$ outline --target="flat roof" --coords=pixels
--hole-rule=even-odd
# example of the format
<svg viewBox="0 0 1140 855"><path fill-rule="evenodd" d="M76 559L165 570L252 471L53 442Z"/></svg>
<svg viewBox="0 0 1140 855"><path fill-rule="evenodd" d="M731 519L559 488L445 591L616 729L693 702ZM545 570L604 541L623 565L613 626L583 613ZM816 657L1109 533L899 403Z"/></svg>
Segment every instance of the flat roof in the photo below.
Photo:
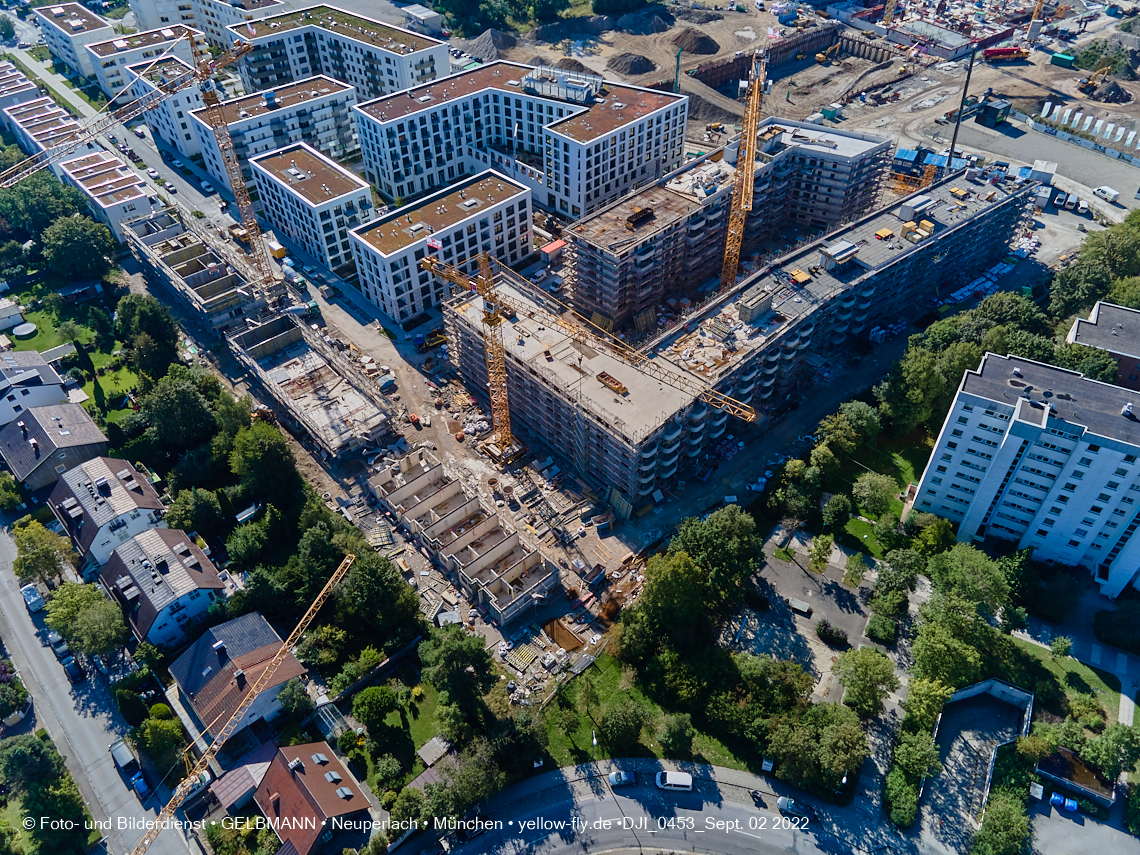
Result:
<svg viewBox="0 0 1140 855"><path fill-rule="evenodd" d="M1130 356L1140 355L1140 311L1098 300L1088 318L1076 318L1068 340L1076 343Z"/></svg>
<svg viewBox="0 0 1140 855"><path fill-rule="evenodd" d="M170 26L128 35L121 36L101 42L87 45L87 49L101 57L106 57L133 50L164 44L189 36L202 36L201 31L179 24L175 24Z"/></svg>
<svg viewBox="0 0 1140 855"><path fill-rule="evenodd" d="M573 224L569 230L574 239L582 239L611 252L620 252L686 218L703 206L697 201L662 185L653 185L634 194L624 197L615 203Z"/></svg>
<svg viewBox="0 0 1140 855"><path fill-rule="evenodd" d="M286 185L290 190L310 203L316 205L368 188L369 184L351 172L342 168L304 143L299 143L253 158L252 163Z"/></svg>
<svg viewBox="0 0 1140 855"><path fill-rule="evenodd" d="M99 151L63 162L60 167L69 175L94 199L104 207L148 195L146 184L138 174L117 157L105 151Z"/></svg>
<svg viewBox="0 0 1140 855"><path fill-rule="evenodd" d="M177 57L172 55L157 61L145 60L127 67L133 72L152 83L158 85L163 85L171 80L192 72L193 68L187 63Z"/></svg>
<svg viewBox="0 0 1140 855"><path fill-rule="evenodd" d="M9 72L5 68L0 78L0 98L23 91L39 89L36 85L19 71L15 70Z"/></svg>
<svg viewBox="0 0 1140 855"><path fill-rule="evenodd" d="M443 42L408 30L355 14L331 5L318 5L267 17L252 22L232 25L229 29L241 38L250 39L249 26L253 28L253 38L276 35L290 30L311 26L318 27L348 39L370 45L386 52L402 56L442 44Z"/></svg>
<svg viewBox="0 0 1140 855"><path fill-rule="evenodd" d="M929 22L920 20L909 20L896 25L896 29L930 39L948 47L957 48L967 44L969 39L962 34Z"/></svg>
<svg viewBox="0 0 1140 855"><path fill-rule="evenodd" d="M385 255L390 255L479 214L500 203L528 192L527 188L492 170L488 170L449 186L444 190L401 208L379 219L358 228L353 232L358 238Z"/></svg>
<svg viewBox="0 0 1140 855"><path fill-rule="evenodd" d="M291 109L300 104L354 89L354 87L324 75L318 75L296 82L287 84L271 89L225 101L221 105L228 125L251 119L278 111ZM198 116L205 108L191 111L199 120L203 120ZM270 98L274 103L270 105Z"/></svg>
<svg viewBox="0 0 1140 855"><path fill-rule="evenodd" d="M37 7L34 11L41 17L69 35L81 32L88 32L101 28L111 28L109 22L91 12L79 3L64 3L60 4ZM73 21L78 21L80 25L75 27Z"/></svg>
<svg viewBox="0 0 1140 855"><path fill-rule="evenodd" d="M435 108L442 102L463 98L488 90L496 90L558 104L571 110L573 115L555 120L544 127L580 142L588 142L636 120L651 112L678 102L687 97L605 81L594 103L583 104L542 94L526 92L522 86L522 79L534 69L530 66L500 60L468 70L413 88L374 99L358 107L368 115L381 121L390 121Z"/></svg>

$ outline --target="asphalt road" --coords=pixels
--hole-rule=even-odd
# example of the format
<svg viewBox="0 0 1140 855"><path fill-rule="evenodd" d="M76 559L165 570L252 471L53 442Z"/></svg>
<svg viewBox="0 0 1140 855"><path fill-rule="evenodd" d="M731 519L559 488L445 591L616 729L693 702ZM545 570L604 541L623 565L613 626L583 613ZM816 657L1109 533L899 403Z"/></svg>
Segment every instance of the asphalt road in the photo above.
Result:
<svg viewBox="0 0 1140 855"><path fill-rule="evenodd" d="M142 822L154 817L158 810L152 797L145 810L119 774L108 751L109 744L127 732L127 727L118 713L104 677L90 667L88 680L72 686L45 640L47 632L42 611L33 616L27 612L11 565L17 553L14 542L5 530L0 536L0 635L33 700L34 728L45 727L63 756L95 821L110 820L111 827L104 832L108 852L118 855L131 850L144 833L144 828L119 830L119 823ZM187 843L178 831L163 831L151 848L153 855L198 855L198 847Z"/></svg>

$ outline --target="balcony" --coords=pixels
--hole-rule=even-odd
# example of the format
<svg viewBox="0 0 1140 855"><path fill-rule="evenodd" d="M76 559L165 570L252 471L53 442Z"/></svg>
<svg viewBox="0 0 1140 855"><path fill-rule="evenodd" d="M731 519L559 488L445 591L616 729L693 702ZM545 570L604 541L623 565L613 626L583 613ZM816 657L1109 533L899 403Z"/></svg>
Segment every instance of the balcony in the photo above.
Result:
<svg viewBox="0 0 1140 855"><path fill-rule="evenodd" d="M656 459L641 460L638 465L638 469L644 471L646 470L651 471L655 470L658 465Z"/></svg>
<svg viewBox="0 0 1140 855"><path fill-rule="evenodd" d="M847 292L837 300L839 306L846 308L850 308L854 306L856 302L856 295L851 292Z"/></svg>
<svg viewBox="0 0 1140 855"><path fill-rule="evenodd" d="M704 436L705 424L700 424L702 425L693 428L690 434L687 438L687 442L690 444L701 444L704 440Z"/></svg>
<svg viewBox="0 0 1140 855"><path fill-rule="evenodd" d="M709 431L708 439L711 441L716 439L723 435L727 429L727 425L723 423L714 427Z"/></svg>
<svg viewBox="0 0 1140 855"><path fill-rule="evenodd" d="M702 402L697 402L688 416L693 422L698 423L704 420L709 413L710 409L706 403Z"/></svg>
<svg viewBox="0 0 1140 855"><path fill-rule="evenodd" d="M764 358L765 362L770 363L774 369L774 363L777 363L781 359L781 354L778 348L773 348L765 353Z"/></svg>
<svg viewBox="0 0 1140 855"><path fill-rule="evenodd" d="M675 461L672 465L665 468L659 473L659 478L663 480L672 476L677 470L678 465Z"/></svg>
<svg viewBox="0 0 1140 855"><path fill-rule="evenodd" d="M653 459L657 456L658 448L656 444L643 450L638 455L640 459Z"/></svg>
<svg viewBox="0 0 1140 855"><path fill-rule="evenodd" d="M844 307L840 306L837 310L834 317L838 320L843 321L849 320L853 314L853 309L848 307Z"/></svg>
<svg viewBox="0 0 1140 855"><path fill-rule="evenodd" d="M756 381L752 380L741 384L738 390L738 395L745 395L751 392L756 385ZM767 381L769 385L774 381L774 377Z"/></svg>
<svg viewBox="0 0 1140 855"><path fill-rule="evenodd" d="M654 469L644 473L640 474L638 480L641 485L652 484L658 478Z"/></svg>
<svg viewBox="0 0 1140 855"><path fill-rule="evenodd" d="M679 437L683 431L682 425L675 423L666 428L662 436L663 443L669 444L674 440Z"/></svg>
<svg viewBox="0 0 1140 855"><path fill-rule="evenodd" d="M698 444L694 446L687 452L685 456L691 459L696 457L700 455L702 451L702 446Z"/></svg>
<svg viewBox="0 0 1140 855"><path fill-rule="evenodd" d="M723 409L717 411L709 421L709 426L715 426L723 424L727 421L729 415L728 411Z"/></svg>
<svg viewBox="0 0 1140 855"><path fill-rule="evenodd" d="M757 397L758 400L765 400L771 396L774 390L774 387L770 387L768 388L763 388L758 392ZM747 403L747 401L742 401L742 403Z"/></svg>
<svg viewBox="0 0 1140 855"><path fill-rule="evenodd" d="M742 381L747 381L756 377L760 370L759 366L754 364L741 374L739 379Z"/></svg>

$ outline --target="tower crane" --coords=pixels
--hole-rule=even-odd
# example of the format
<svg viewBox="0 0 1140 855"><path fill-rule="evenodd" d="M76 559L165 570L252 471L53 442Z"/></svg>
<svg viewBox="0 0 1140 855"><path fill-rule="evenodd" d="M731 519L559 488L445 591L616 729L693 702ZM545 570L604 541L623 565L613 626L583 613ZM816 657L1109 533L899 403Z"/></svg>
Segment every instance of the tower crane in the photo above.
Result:
<svg viewBox="0 0 1140 855"><path fill-rule="evenodd" d="M884 10L883 16L880 23L884 27L889 26L893 21L894 16L898 0L887 0Z"/></svg>
<svg viewBox="0 0 1140 855"><path fill-rule="evenodd" d="M519 315L530 318L547 328L557 330L572 340L595 350L604 350L628 365L668 385L689 393L715 408L723 410L747 422L755 421L755 409L707 386L629 346L618 338L571 311L571 320L535 305L517 306L499 292L495 285L489 253L483 252L479 259L479 273L473 277L433 256L427 256L420 263L420 267L482 297L484 301L484 331L491 330L484 338L491 394L493 424L496 430L510 429L507 403L506 365L501 326L503 317ZM496 412L497 401L502 410Z"/></svg>
<svg viewBox="0 0 1140 855"><path fill-rule="evenodd" d="M171 798L133 850L131 855L144 855L166 824L195 786L200 776L214 759L230 736L235 732L245 714L257 699L294 646L299 643L303 634L338 584L342 581L355 559L355 554L346 554L345 558L334 572L289 636L282 644L235 709L188 775L174 790Z"/></svg>
<svg viewBox="0 0 1140 855"><path fill-rule="evenodd" d="M758 131L766 72L766 57L762 57L753 63L737 159L737 168L719 291L727 290L735 283L737 273L747 214L752 208Z"/></svg>

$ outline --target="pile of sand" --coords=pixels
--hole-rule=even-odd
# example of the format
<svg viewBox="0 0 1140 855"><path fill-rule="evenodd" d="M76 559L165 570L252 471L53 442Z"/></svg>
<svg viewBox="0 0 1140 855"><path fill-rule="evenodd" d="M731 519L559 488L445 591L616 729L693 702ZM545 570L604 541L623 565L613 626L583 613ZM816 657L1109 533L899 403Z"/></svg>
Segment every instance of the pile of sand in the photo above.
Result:
<svg viewBox="0 0 1140 855"><path fill-rule="evenodd" d="M1090 98L1099 102L1108 103L1125 103L1131 100L1131 96L1128 91L1119 86L1114 80L1109 80L1097 87L1095 91L1088 93Z"/></svg>
<svg viewBox="0 0 1140 855"><path fill-rule="evenodd" d="M581 73L593 73L591 69L576 59L569 57L564 57L555 64L556 68L569 71Z"/></svg>
<svg viewBox="0 0 1140 855"><path fill-rule="evenodd" d="M623 53L610 59L607 64L607 69L623 75L639 75L654 71L657 67L651 60L641 55L630 53Z"/></svg>
<svg viewBox="0 0 1140 855"><path fill-rule="evenodd" d="M705 24L721 20L725 17L718 12L708 11L701 9L692 9L677 13L677 18L686 22L694 24Z"/></svg>
<svg viewBox="0 0 1140 855"><path fill-rule="evenodd" d="M685 28L672 39L672 44L689 53L696 54L716 54L720 49L719 45L713 39L690 28Z"/></svg>
<svg viewBox="0 0 1140 855"><path fill-rule="evenodd" d="M456 46L468 53L486 62L491 62L500 58L499 52L515 46L517 42L514 36L504 33L492 28L486 31L476 38L468 41L457 42Z"/></svg>
<svg viewBox="0 0 1140 855"><path fill-rule="evenodd" d="M664 10L656 9L653 14L648 14L646 10L636 13L627 14L618 19L617 23L619 28L633 35L648 35L656 33L666 32L671 27L671 15L669 20L655 12Z"/></svg>

